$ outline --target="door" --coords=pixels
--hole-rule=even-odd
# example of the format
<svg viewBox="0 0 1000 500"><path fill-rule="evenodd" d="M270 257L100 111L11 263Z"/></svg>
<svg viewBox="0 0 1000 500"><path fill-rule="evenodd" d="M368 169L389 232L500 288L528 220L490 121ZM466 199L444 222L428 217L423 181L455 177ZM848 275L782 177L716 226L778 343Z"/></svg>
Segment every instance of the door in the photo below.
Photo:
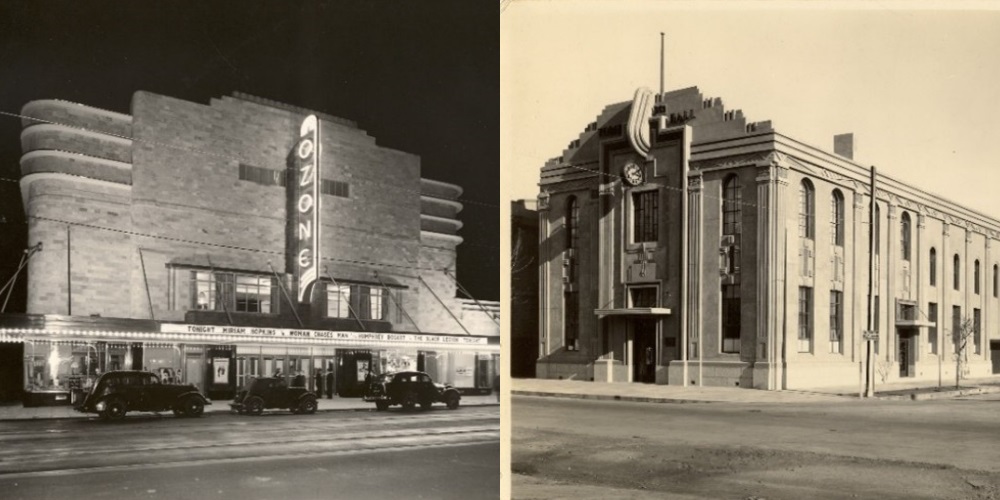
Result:
<svg viewBox="0 0 1000 500"><path fill-rule="evenodd" d="M186 376L186 382L197 387L200 392L204 393L204 375L203 364L200 358L192 358L190 357L186 359L186 368L185 372Z"/></svg>
<svg viewBox="0 0 1000 500"><path fill-rule="evenodd" d="M899 348L898 352L899 372L900 378L913 377L914 351L913 346L915 337L912 332L908 331L899 331Z"/></svg>
<svg viewBox="0 0 1000 500"><path fill-rule="evenodd" d="M992 374L1000 374L1000 341L996 340L990 340L990 352L992 364Z"/></svg>
<svg viewBox="0 0 1000 500"><path fill-rule="evenodd" d="M647 319L642 319L633 321L633 380L642 383L655 383L656 377L657 351L656 346L656 325L655 320Z"/></svg>

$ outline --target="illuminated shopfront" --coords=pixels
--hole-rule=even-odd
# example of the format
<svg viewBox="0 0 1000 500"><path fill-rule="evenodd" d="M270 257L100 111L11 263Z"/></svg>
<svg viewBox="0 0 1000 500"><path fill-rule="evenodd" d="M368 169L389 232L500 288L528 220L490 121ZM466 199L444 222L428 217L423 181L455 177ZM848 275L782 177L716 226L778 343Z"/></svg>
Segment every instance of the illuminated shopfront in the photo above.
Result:
<svg viewBox="0 0 1000 500"><path fill-rule="evenodd" d="M495 337L308 330L139 322L129 329L129 320L116 320L117 329L97 329L90 325L54 328L48 327L44 318L4 317L0 325L0 342L19 342L24 344L25 405L72 404L103 372L115 370L147 370L158 374L164 383L193 384L212 399L228 399L252 377L282 376L292 385L300 383L309 389L329 396L358 397L366 378L383 373L413 369L425 371L436 381L451 384L467 393L491 391L500 349Z"/></svg>

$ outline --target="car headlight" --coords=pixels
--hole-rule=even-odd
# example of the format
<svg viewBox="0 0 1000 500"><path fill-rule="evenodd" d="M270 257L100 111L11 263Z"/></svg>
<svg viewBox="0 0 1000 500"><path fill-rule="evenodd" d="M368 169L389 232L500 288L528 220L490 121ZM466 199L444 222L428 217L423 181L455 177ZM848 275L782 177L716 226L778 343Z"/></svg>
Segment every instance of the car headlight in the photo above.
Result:
<svg viewBox="0 0 1000 500"><path fill-rule="evenodd" d="M105 407L105 403L103 401L98 403L97 404L95 407L96 411L103 411Z"/></svg>

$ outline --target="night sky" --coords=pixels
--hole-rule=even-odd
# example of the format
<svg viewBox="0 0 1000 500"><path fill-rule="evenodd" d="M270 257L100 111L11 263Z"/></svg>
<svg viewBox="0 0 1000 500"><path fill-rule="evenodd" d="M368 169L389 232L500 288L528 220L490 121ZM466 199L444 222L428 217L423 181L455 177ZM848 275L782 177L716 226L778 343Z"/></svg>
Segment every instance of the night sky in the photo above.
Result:
<svg viewBox="0 0 1000 500"><path fill-rule="evenodd" d="M27 101L48 98L61 99L128 114L132 93L143 90L204 104L211 99L239 91L353 120L381 145L421 156L422 177L461 185L464 189L461 234L465 241L458 249L458 280L478 299L499 299L499 110L499 29L496 3L479 1L195 2L100 1L72 2L4 2L0 2L0 179L0 208L0 284L12 275L27 243L24 215L17 181L19 173L21 119L13 117ZM24 312L24 272L6 312Z"/></svg>

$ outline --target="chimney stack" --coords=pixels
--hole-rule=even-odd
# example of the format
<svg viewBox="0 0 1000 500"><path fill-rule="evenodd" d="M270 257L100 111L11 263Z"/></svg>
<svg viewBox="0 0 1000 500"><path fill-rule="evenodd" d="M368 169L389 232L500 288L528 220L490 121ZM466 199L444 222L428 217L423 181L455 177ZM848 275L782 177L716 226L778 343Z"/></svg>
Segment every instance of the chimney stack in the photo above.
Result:
<svg viewBox="0 0 1000 500"><path fill-rule="evenodd" d="M854 147L853 133L845 133L845 134L834 135L834 153L848 159L853 159Z"/></svg>

